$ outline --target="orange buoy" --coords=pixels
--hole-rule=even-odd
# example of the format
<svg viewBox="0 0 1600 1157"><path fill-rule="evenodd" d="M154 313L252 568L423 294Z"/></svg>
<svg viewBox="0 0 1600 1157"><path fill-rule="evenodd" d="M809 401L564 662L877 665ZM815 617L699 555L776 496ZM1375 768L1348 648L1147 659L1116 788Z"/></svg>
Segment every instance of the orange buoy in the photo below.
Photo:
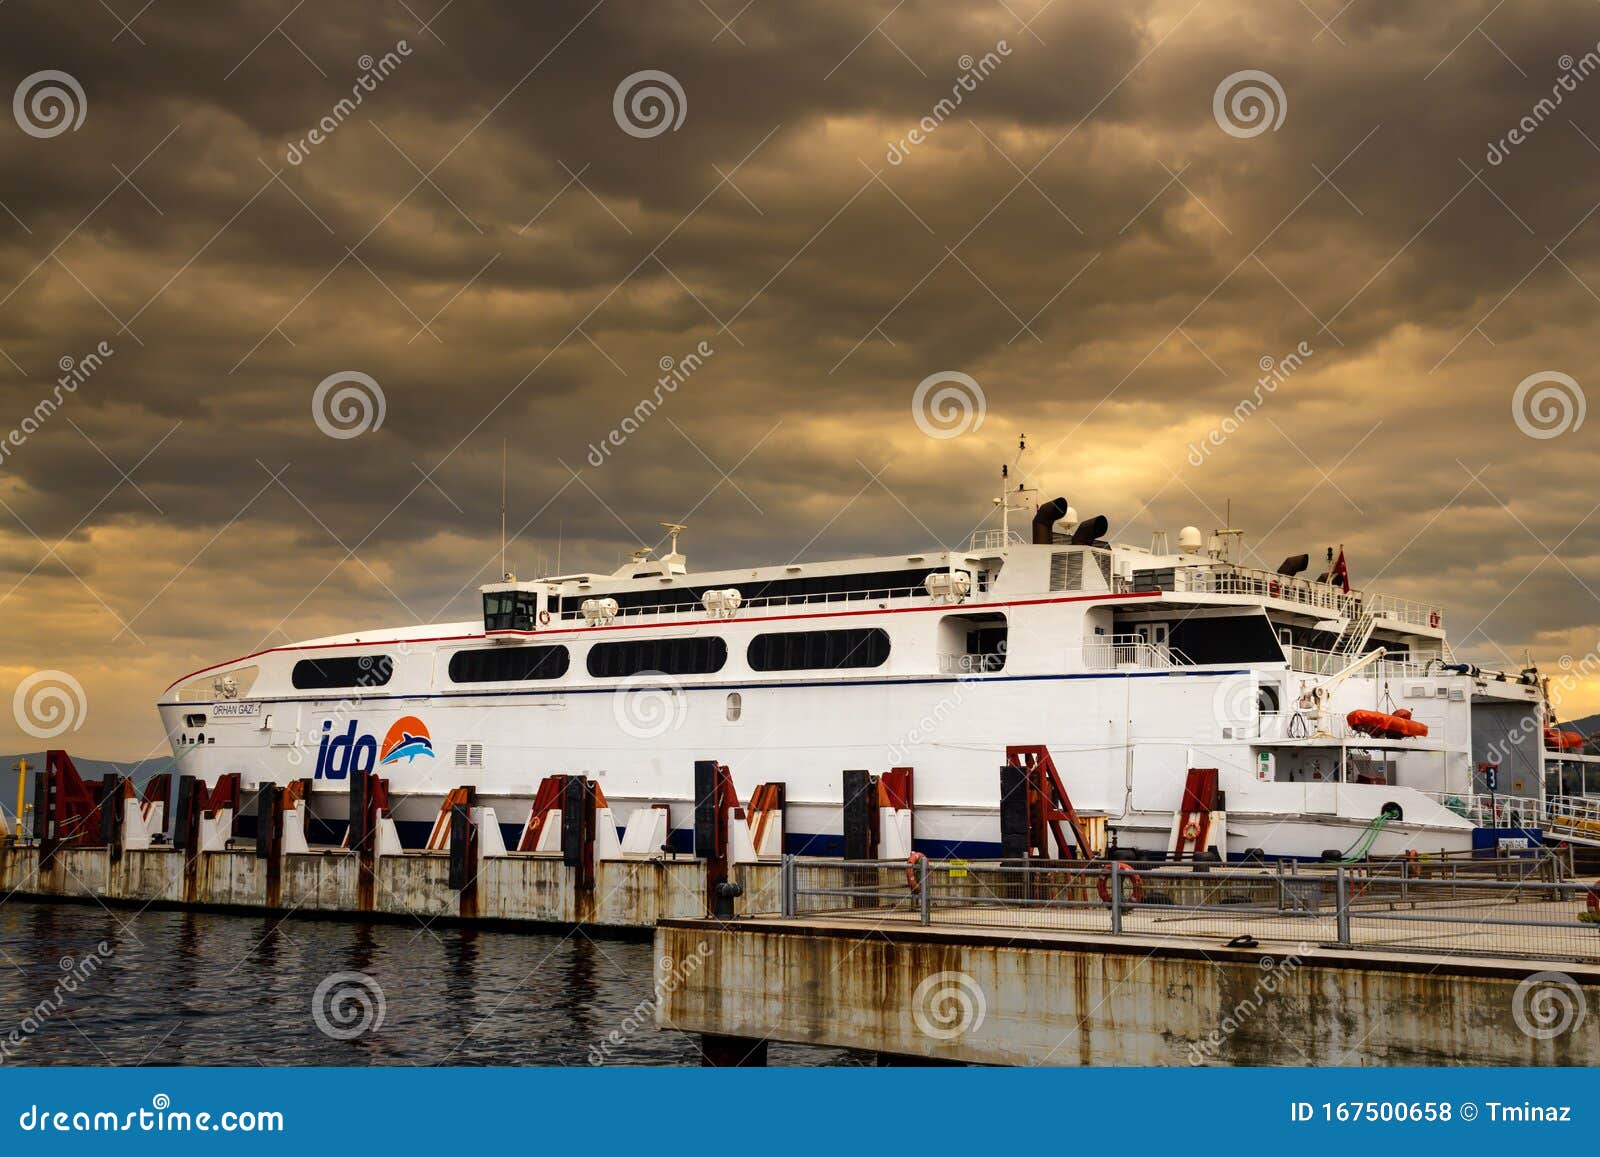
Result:
<svg viewBox="0 0 1600 1157"><path fill-rule="evenodd" d="M914 893L920 892L919 866L926 862L926 857L922 852L913 851L908 858L907 862L906 873L909 888Z"/></svg>
<svg viewBox="0 0 1600 1157"><path fill-rule="evenodd" d="M1134 903L1142 902L1145 890L1143 878L1137 874L1132 866L1125 862L1118 862L1117 866L1122 878L1129 881L1125 895L1129 895ZM1111 892L1109 884L1110 875L1100 875L1097 881L1097 890L1101 900L1109 904L1111 900Z"/></svg>
<svg viewBox="0 0 1600 1157"><path fill-rule="evenodd" d="M1414 720L1409 709L1400 709L1392 713L1364 710L1351 711L1346 718L1347 726L1356 733L1378 738L1398 739L1427 737L1429 730L1427 725Z"/></svg>

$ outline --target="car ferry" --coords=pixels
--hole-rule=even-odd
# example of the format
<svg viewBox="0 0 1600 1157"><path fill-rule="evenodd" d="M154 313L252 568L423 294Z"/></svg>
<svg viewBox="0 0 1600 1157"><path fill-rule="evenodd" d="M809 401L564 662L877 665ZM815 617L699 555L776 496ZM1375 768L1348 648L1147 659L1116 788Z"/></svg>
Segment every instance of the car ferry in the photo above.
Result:
<svg viewBox="0 0 1600 1157"><path fill-rule="evenodd" d="M1485 672L1455 659L1442 607L1351 587L1341 554L1316 578L1302 554L1271 570L1238 561L1239 531L1182 529L1172 550L1159 531L1148 546L1110 541L1107 520L1018 488L997 498L999 527L978 531L964 547L694 573L679 545L685 527L667 524L671 546L657 558L642 553L614 573L570 573L484 585L481 619L417 627L370 628L247 654L180 677L158 702L180 773L209 781L237 771L247 792L259 783L311 780L310 810L338 835L351 776L374 771L387 779L391 813L407 846L421 846L449 791L469 784L515 840L543 776L578 772L597 780L619 826L638 809L666 806L672 846L692 847L694 761L711 758L730 767L741 799L758 783L786 784L786 850L814 854L839 852L844 769L915 768L914 848L931 856L991 857L1000 853L999 770L1009 745L1045 744L1079 814L1101 817L1116 849L1167 852L1191 769L1215 769L1226 855L1312 858L1468 851L1492 828L1537 825L1561 801L1547 796L1544 695L1536 672Z"/></svg>

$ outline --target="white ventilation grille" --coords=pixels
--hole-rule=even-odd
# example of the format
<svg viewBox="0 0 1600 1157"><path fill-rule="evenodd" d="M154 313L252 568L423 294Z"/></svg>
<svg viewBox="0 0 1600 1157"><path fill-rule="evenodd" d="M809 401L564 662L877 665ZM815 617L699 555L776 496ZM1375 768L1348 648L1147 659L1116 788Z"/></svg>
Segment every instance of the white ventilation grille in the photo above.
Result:
<svg viewBox="0 0 1600 1157"><path fill-rule="evenodd" d="M1052 553L1051 564L1050 589L1054 591L1075 591L1081 589L1083 563L1081 550Z"/></svg>
<svg viewBox="0 0 1600 1157"><path fill-rule="evenodd" d="M459 768L481 768L483 764L483 744L457 744L455 748L455 766Z"/></svg>

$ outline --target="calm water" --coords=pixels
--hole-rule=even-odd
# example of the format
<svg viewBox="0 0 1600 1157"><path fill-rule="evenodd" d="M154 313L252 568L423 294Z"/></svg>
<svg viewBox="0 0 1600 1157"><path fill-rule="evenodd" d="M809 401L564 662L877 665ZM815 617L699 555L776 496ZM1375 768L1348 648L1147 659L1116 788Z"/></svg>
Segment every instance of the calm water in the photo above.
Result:
<svg viewBox="0 0 1600 1157"><path fill-rule="evenodd" d="M10 1064L225 1065L588 1065L613 1031L606 1064L698 1064L693 1038L658 1030L638 1006L652 995L650 944L569 936L166 912L144 912L12 901L0 904L0 1049ZM840 1051L773 1044L769 1064L859 1064L861 1057ZM321 1018L332 1032L322 1031L313 1007L318 986L326 981Z"/></svg>

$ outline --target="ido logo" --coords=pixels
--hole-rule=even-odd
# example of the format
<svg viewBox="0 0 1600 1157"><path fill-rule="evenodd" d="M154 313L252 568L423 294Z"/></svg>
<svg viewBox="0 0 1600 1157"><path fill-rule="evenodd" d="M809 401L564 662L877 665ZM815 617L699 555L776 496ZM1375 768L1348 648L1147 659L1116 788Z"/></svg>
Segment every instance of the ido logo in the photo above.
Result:
<svg viewBox="0 0 1600 1157"><path fill-rule="evenodd" d="M351 719L343 733L333 734L333 720L324 720L314 779L344 780L353 772L361 774L371 771L375 766L393 763L403 759L409 764L419 756L434 757L430 734L425 724L416 716L404 716L389 727L381 744L372 734L358 734L357 722Z"/></svg>

